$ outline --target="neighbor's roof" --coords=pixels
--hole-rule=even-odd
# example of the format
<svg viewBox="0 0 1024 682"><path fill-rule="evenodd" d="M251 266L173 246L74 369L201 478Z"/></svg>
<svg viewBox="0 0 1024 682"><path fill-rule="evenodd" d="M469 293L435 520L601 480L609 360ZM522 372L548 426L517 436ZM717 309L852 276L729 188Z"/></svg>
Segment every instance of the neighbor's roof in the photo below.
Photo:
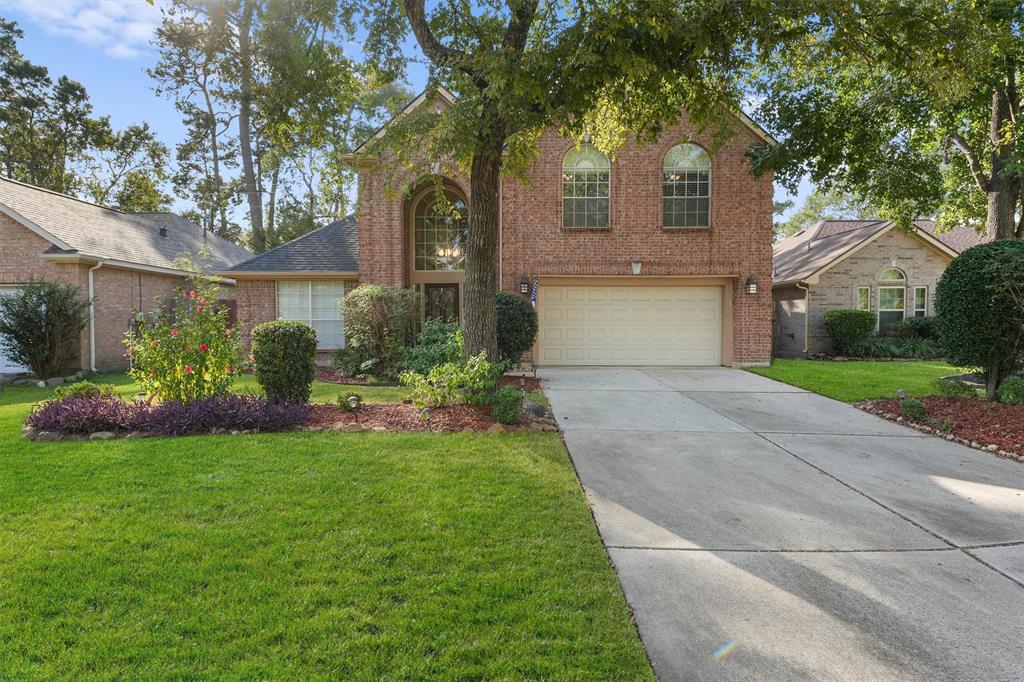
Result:
<svg viewBox="0 0 1024 682"><path fill-rule="evenodd" d="M774 285L805 281L824 270L876 237L895 226L891 220L825 220L776 244L773 249ZM918 235L924 240L953 256L965 249L980 243L985 239L969 228L959 228L943 233L935 233L935 220L915 220L914 224Z"/></svg>
<svg viewBox="0 0 1024 682"><path fill-rule="evenodd" d="M195 258L204 246L210 253L198 264L203 271L214 272L249 258L253 255L244 248L210 233L204 236L202 228L174 213L127 213L48 190L0 177L0 211L45 238L53 245L45 253L51 256L63 255L115 261L128 267L133 265L180 271L173 262L186 252ZM166 235L160 235L161 228L166 228Z"/></svg>
<svg viewBox="0 0 1024 682"><path fill-rule="evenodd" d="M358 230L356 218L353 214L317 229L221 272L227 276L261 273L358 272Z"/></svg>

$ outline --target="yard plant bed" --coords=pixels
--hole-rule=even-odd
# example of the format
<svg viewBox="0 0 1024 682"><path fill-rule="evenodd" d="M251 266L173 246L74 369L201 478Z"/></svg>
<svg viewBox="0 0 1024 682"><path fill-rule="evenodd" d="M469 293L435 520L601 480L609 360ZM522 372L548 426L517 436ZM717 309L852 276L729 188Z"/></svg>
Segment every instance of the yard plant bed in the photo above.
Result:
<svg viewBox="0 0 1024 682"><path fill-rule="evenodd" d="M394 431L486 431L495 427L497 423L492 416L489 408L457 405L423 411L410 404L387 404L365 405L357 412L344 412L334 405L312 405L307 428L316 429L358 425L369 431L375 428Z"/></svg>
<svg viewBox="0 0 1024 682"><path fill-rule="evenodd" d="M561 440L554 434L400 433L360 434L292 432L279 434L85 442L32 443L20 437L20 428L33 402L49 397L51 390L17 386L0 397L0 679L504 679L654 679L630 613Z"/></svg>
<svg viewBox="0 0 1024 682"><path fill-rule="evenodd" d="M919 399L928 409L930 423L924 424L910 422L904 418L903 422L939 435L945 435L962 443L1024 462L1024 406L1000 404L972 398L937 396L926 396ZM894 399L881 399L853 403L856 407L894 421L902 417L899 401ZM952 425L948 435L936 427L946 418L950 419Z"/></svg>

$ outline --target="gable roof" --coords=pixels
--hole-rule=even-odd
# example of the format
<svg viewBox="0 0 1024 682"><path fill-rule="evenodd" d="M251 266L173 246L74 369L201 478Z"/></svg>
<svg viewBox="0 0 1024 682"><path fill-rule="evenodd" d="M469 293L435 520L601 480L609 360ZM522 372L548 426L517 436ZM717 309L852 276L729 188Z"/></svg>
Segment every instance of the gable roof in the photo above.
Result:
<svg viewBox="0 0 1024 682"><path fill-rule="evenodd" d="M425 89L362 143L352 152L346 156L353 159L363 153L364 148L373 141L382 137L394 121L410 113L420 106L429 101L431 91L435 91L440 97L448 103L456 101L454 95L441 85L428 85ZM743 111L738 109L732 112L743 125L766 144L771 145L777 145L777 140Z"/></svg>
<svg viewBox="0 0 1024 682"><path fill-rule="evenodd" d="M201 270L212 273L251 257L251 252L211 233L204 235L202 229L181 216L171 213L128 213L16 181L0 176L0 211L44 238L53 245L43 253L50 257L72 256L116 262L126 267L139 266L182 272L173 262L185 252L195 257L204 246L209 252L208 257L196 261Z"/></svg>
<svg viewBox="0 0 1024 682"><path fill-rule="evenodd" d="M220 274L228 276L241 276L267 273L356 273L358 269L358 226L356 218L354 214L312 231L255 257L224 270Z"/></svg>
<svg viewBox="0 0 1024 682"><path fill-rule="evenodd" d="M820 274L857 250L895 227L895 223L887 220L825 220L774 245L773 252L774 286L809 280ZM952 258L959 254L963 249L981 242L984 238L968 228L958 228L946 233L935 234L935 221L931 220L914 220L915 235ZM967 232L974 233L973 239Z"/></svg>

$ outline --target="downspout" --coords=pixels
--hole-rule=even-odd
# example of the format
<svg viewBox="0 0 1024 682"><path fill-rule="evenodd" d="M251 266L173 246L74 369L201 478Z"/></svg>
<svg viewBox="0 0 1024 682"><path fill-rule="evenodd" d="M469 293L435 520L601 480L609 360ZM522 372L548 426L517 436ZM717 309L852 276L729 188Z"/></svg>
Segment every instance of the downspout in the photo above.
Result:
<svg viewBox="0 0 1024 682"><path fill-rule="evenodd" d="M94 373L98 371L96 365L96 324L95 301L95 295L94 272L102 267L104 261L100 260L93 267L88 270L88 284L89 306L90 328L90 371Z"/></svg>
<svg viewBox="0 0 1024 682"><path fill-rule="evenodd" d="M805 320L804 325L804 346L802 350L803 355L807 355L809 346L809 330L810 308L810 298L809 285L798 282L794 285L805 292L805 311L804 316Z"/></svg>

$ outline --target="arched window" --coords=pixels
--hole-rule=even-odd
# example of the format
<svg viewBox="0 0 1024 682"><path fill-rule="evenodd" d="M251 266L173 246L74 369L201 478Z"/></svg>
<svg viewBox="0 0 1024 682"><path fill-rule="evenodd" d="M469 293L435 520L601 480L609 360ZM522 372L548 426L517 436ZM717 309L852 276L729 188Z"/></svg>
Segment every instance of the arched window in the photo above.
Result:
<svg viewBox="0 0 1024 682"><path fill-rule="evenodd" d="M467 207L463 199L449 190L444 193L445 200L440 200L434 191L428 191L416 204L413 213L414 247L414 267L416 271L462 271L464 267L468 220Z"/></svg>
<svg viewBox="0 0 1024 682"><path fill-rule="evenodd" d="M610 223L609 215L610 209L610 160L591 144L584 144L577 149L570 150L566 155L563 162L563 226L574 228L607 228Z"/></svg>
<svg viewBox="0 0 1024 682"><path fill-rule="evenodd" d="M879 278L878 297L878 316L879 330L884 332L889 325L896 324L904 320L906 305L906 274L898 268L890 268L881 273Z"/></svg>
<svg viewBox="0 0 1024 682"><path fill-rule="evenodd" d="M709 227L710 181L710 158L706 151L698 145L687 143L673 146L666 155L663 166L663 225L667 228L694 228Z"/></svg>

